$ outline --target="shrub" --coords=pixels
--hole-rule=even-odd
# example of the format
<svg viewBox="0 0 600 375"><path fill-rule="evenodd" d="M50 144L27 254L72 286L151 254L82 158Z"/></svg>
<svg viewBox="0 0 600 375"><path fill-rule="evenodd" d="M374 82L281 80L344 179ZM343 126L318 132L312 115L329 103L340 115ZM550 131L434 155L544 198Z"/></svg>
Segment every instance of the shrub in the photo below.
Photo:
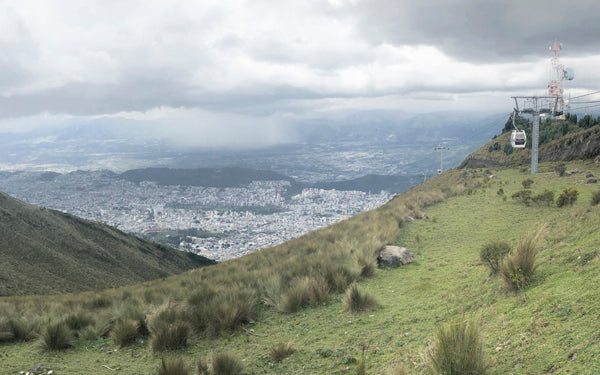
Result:
<svg viewBox="0 0 600 375"><path fill-rule="evenodd" d="M511 248L507 242L503 241L496 241L486 244L480 251L480 259L489 266L492 274L498 273L499 269L500 261L510 252Z"/></svg>
<svg viewBox="0 0 600 375"><path fill-rule="evenodd" d="M374 297L366 292L361 291L356 283L353 283L349 288L346 293L344 299L344 304L349 312L359 312L371 309L377 306L378 304Z"/></svg>
<svg viewBox="0 0 600 375"><path fill-rule="evenodd" d="M499 188L497 192L497 195L502 196L504 195L504 191L503 188Z"/></svg>
<svg viewBox="0 0 600 375"><path fill-rule="evenodd" d="M482 345L479 338L479 332L478 328L474 323L464 322L459 322L439 329L436 334L436 339L433 348L429 353L431 360L434 372L438 374L456 375L469 374L486 374L490 365L485 358Z"/></svg>
<svg viewBox="0 0 600 375"><path fill-rule="evenodd" d="M179 349L183 348L187 346L188 338L190 329L187 323L180 321L173 323L168 323L160 321L152 331L151 342L150 342L152 349L154 352Z"/></svg>
<svg viewBox="0 0 600 375"><path fill-rule="evenodd" d="M162 357L160 369L159 367L158 375L189 375L190 373L189 369L182 358L178 358L167 361Z"/></svg>
<svg viewBox="0 0 600 375"><path fill-rule="evenodd" d="M274 347L273 346L270 350L270 356L275 362L279 362L285 358L289 356L295 352L295 350L290 342L286 343L280 342L279 344Z"/></svg>
<svg viewBox="0 0 600 375"><path fill-rule="evenodd" d="M507 155L509 155L513 153L514 151L513 147L509 144L506 144L504 147L504 153Z"/></svg>
<svg viewBox="0 0 600 375"><path fill-rule="evenodd" d="M534 234L530 234L519 242L515 252L506 257L500 266L500 272L503 278L509 287L515 291L523 288L530 283L537 267L535 263L537 252L537 246L543 235L544 231L544 226Z"/></svg>
<svg viewBox="0 0 600 375"><path fill-rule="evenodd" d="M543 192L533 197L532 200L535 204L541 205L543 204L549 206L553 204L554 202L554 192L547 189L546 188Z"/></svg>
<svg viewBox="0 0 600 375"><path fill-rule="evenodd" d="M557 173L561 176L564 176L566 171L566 165L563 163L556 165L554 168Z"/></svg>
<svg viewBox="0 0 600 375"><path fill-rule="evenodd" d="M41 337L41 347L44 349L54 351L58 351L67 349L73 346L73 338L67 326L63 322L59 322L48 325L45 330L43 330Z"/></svg>
<svg viewBox="0 0 600 375"><path fill-rule="evenodd" d="M532 179L529 178L522 181L522 185L524 188L525 189L529 189L534 182Z"/></svg>
<svg viewBox="0 0 600 375"><path fill-rule="evenodd" d="M592 194L591 201L591 205L594 206L599 204L600 202L600 191L596 191L596 192Z"/></svg>
<svg viewBox="0 0 600 375"><path fill-rule="evenodd" d="M556 203L558 207L562 207L567 205L571 205L572 206L576 201L578 197L578 190L575 188L565 188L562 193L558 196L557 201Z"/></svg>
<svg viewBox="0 0 600 375"><path fill-rule="evenodd" d="M511 195L512 199L517 200L524 204L528 206L531 202L532 201L531 190L530 190L524 189L526 190L521 190L516 192Z"/></svg>
<svg viewBox="0 0 600 375"><path fill-rule="evenodd" d="M124 347L131 344L135 343L135 340L140 336L138 331L139 327L138 323L134 320L130 319L119 319L115 324L113 328L110 333L110 335L114 344L120 347Z"/></svg>

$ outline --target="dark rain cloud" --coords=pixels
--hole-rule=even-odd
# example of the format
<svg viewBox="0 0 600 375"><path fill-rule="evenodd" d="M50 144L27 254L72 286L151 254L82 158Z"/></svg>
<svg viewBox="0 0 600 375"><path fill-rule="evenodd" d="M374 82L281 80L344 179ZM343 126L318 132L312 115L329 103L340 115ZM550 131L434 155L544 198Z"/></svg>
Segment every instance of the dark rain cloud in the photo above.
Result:
<svg viewBox="0 0 600 375"><path fill-rule="evenodd" d="M398 45L406 45L423 44L437 46L447 54L462 61L477 62L495 62L518 61L547 56L549 46L556 40L560 41L571 56L595 55L600 47L600 28L598 3L594 0L565 1L561 0L494 1L472 0L434 0L404 1L372 0L359 3L356 8L359 19L358 24L358 33L374 44L387 43Z"/></svg>

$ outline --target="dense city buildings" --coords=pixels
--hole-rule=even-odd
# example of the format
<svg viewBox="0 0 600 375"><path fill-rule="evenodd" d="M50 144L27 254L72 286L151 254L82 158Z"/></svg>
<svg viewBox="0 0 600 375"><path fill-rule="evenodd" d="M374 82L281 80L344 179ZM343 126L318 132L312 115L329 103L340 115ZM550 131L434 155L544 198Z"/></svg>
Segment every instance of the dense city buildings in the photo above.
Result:
<svg viewBox="0 0 600 375"><path fill-rule="evenodd" d="M70 213L80 217L108 224L126 232L147 236L158 233L168 233L163 237L170 245L220 261L244 255L262 248L273 246L311 231L338 222L358 213L375 208L388 201L392 197L386 191L374 194L357 191L342 191L307 188L295 195L288 194L289 181L255 181L243 187L216 188L195 186L161 185L147 181L136 183L127 181L110 172L100 171L63 174L32 172L5 173L0 176L0 190L29 203ZM182 234L174 243L169 233Z"/></svg>

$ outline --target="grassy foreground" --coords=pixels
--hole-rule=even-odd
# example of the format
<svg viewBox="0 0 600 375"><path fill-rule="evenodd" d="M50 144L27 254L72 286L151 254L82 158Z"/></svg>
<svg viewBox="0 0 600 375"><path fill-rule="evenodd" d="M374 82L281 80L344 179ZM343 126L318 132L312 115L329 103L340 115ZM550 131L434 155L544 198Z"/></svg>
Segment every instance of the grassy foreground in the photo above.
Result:
<svg viewBox="0 0 600 375"><path fill-rule="evenodd" d="M57 352L39 349L38 338L25 343L11 341L0 346L0 368L3 374L16 374L41 363L58 374L113 373L112 368L127 374L157 374L161 360L181 357L193 369L200 358L207 364L216 353L229 352L241 360L247 374L330 374L354 373L362 359L368 374L390 374L398 364L412 374L428 373L430 366L428 354L439 326L459 320L477 321L485 353L491 362L491 374L600 373L600 327L596 304L600 295L599 280L600 206L590 206L590 196L600 188L586 183L585 173L561 178L543 163L531 187L535 194L549 188L557 195L566 187L577 187L580 197L572 207L525 205L511 199L511 194L524 188L521 182L531 176L514 169L498 170L494 179L487 179L488 171L448 171L403 194L381 208L285 244L224 263L153 282L101 292L47 297L14 297L0 299L2 319L21 316L34 323L33 333L76 312L89 315L91 323L79 332L73 348ZM515 294L479 260L479 250L489 241L504 240L514 245L529 232L536 231L543 223L549 228L538 253L539 265L532 284ZM147 313L150 324L167 316L160 311L172 311L175 319L188 320L192 326L189 344L182 349L154 352L146 337L120 349L109 337L102 337L100 326L125 316ZM246 291L252 304L244 317L223 328L210 320L205 331L193 323L193 312L214 299L213 293L241 297ZM416 262L403 268L376 270L371 278L360 274L381 244L396 243L416 253ZM326 282L329 298L302 304L298 310L289 306L290 292L305 280ZM380 303L377 308L354 314L345 309L343 291L355 281ZM277 362L270 353L281 343L291 343L294 353ZM569 162L568 167L600 174L597 164ZM406 222L406 216L421 217L425 213L427 218ZM229 304L223 314L238 305Z"/></svg>

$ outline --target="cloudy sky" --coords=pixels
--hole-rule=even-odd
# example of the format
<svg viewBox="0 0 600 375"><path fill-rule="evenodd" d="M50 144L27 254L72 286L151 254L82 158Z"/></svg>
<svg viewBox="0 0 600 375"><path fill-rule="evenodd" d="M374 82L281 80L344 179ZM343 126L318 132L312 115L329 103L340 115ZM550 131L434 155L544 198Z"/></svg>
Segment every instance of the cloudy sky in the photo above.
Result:
<svg viewBox="0 0 600 375"><path fill-rule="evenodd" d="M576 80L566 83L566 92L576 95L600 89L600 9L594 0L485 1L481 0L322 0L257 0L143 1L125 0L0 0L0 131L20 131L100 117L133 120L161 127L175 134L193 129L225 142L233 134L275 142L285 138L285 122L365 109L389 109L418 113L446 110L486 110L494 113L511 112L511 95L544 94L550 71L548 48L556 39L563 43L561 63L575 69Z"/></svg>

